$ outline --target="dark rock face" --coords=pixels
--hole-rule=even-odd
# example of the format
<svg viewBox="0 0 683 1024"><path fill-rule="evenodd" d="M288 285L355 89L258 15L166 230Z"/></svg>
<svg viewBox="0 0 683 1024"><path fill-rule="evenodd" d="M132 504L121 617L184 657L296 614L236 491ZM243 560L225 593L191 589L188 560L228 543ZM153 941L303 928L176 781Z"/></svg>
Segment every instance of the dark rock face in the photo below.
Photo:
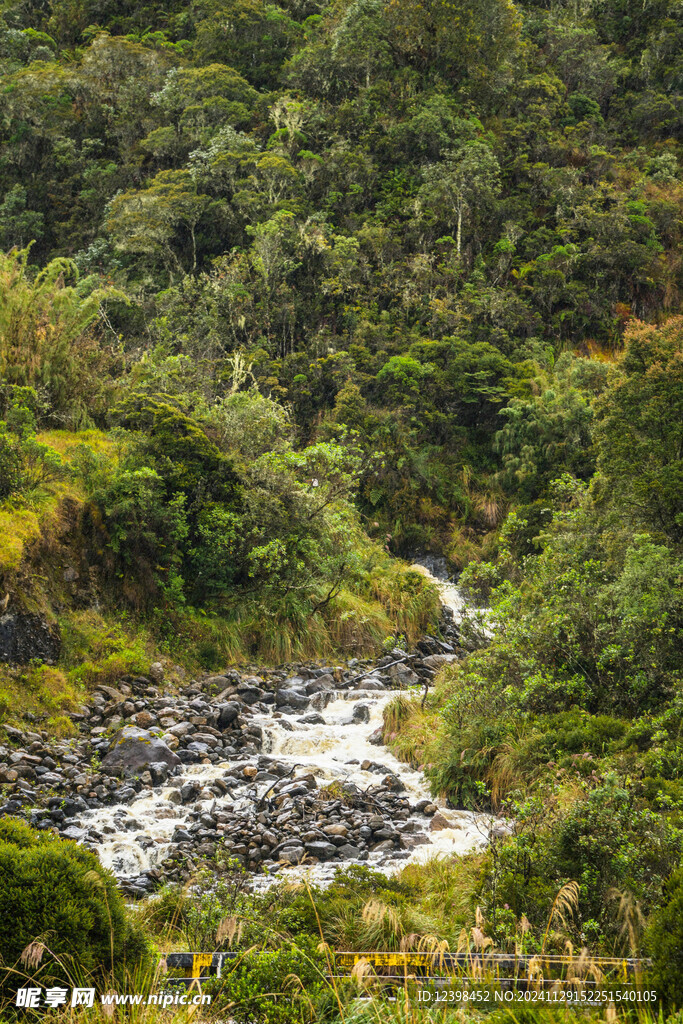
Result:
<svg viewBox="0 0 683 1024"><path fill-rule="evenodd" d="M160 763L173 767L180 763L180 759L167 745L163 740L148 731L128 725L117 735L109 752L102 761L102 768L109 773L135 774L153 764L158 773Z"/></svg>
<svg viewBox="0 0 683 1024"><path fill-rule="evenodd" d="M18 664L26 664L35 659L45 662L52 663L58 659L61 647L61 641L58 631L50 626L40 615L25 613L4 614L0 619L0 661Z"/></svg>

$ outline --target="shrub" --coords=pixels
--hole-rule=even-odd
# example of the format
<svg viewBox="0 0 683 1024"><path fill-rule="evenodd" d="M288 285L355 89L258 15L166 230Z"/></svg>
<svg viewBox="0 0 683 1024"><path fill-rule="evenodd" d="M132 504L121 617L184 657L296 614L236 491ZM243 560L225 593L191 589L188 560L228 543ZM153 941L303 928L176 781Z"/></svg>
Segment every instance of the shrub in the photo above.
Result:
<svg viewBox="0 0 683 1024"><path fill-rule="evenodd" d="M137 964L146 957L146 943L140 932L134 929L126 917L123 900L117 889L113 876L103 869L95 855L71 842L60 840L51 833L37 832L18 819L6 818L0 821L0 958L8 969L0 980L0 989L16 991L18 977L10 968L19 961L23 951L37 939L47 947L34 973L42 985L53 981L68 982L74 973L93 975Z"/></svg>
<svg viewBox="0 0 683 1024"><path fill-rule="evenodd" d="M652 980L662 996L670 1006L683 1007L683 869L679 869L671 875L664 887L664 903L653 916L648 932L648 943L653 962Z"/></svg>
<svg viewBox="0 0 683 1024"><path fill-rule="evenodd" d="M302 936L296 948L256 953L245 953L233 969L225 973L221 991L234 1005L230 1008L231 1017L240 1024L294 1024L311 1019L315 1016L311 1011L316 1003L320 1009L333 1001L332 989L325 979L326 962L324 957L317 949L317 940Z"/></svg>

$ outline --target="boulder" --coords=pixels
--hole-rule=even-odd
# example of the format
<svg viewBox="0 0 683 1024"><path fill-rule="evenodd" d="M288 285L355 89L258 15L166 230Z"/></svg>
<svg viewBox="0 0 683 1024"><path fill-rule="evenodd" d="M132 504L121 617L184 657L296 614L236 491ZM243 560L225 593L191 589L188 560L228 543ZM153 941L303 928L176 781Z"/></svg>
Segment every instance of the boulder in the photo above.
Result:
<svg viewBox="0 0 683 1024"><path fill-rule="evenodd" d="M230 701L219 706L218 711L218 728L225 731L238 717L240 710L240 706L238 702L234 701Z"/></svg>
<svg viewBox="0 0 683 1024"><path fill-rule="evenodd" d="M319 860L323 861L331 859L336 856L337 847L331 843L322 841L312 841L305 844L305 849L308 854L315 857Z"/></svg>
<svg viewBox="0 0 683 1024"><path fill-rule="evenodd" d="M393 682L402 687L414 686L419 684L419 678L410 666L404 662L393 665L387 670Z"/></svg>
<svg viewBox="0 0 683 1024"><path fill-rule="evenodd" d="M164 667L162 663L157 661L150 665L149 674L154 683L159 684L164 680Z"/></svg>
<svg viewBox="0 0 683 1024"><path fill-rule="evenodd" d="M135 715L135 723L139 728L144 730L148 729L155 724L156 721L155 716L148 711L142 710Z"/></svg>
<svg viewBox="0 0 683 1024"><path fill-rule="evenodd" d="M443 666L457 660L457 656L454 654L431 654L423 659L422 664L427 668L433 670L437 670Z"/></svg>
<svg viewBox="0 0 683 1024"><path fill-rule="evenodd" d="M320 692L327 691L333 691L338 687L332 674L326 673L326 674L310 680L305 685L305 692L310 695Z"/></svg>
<svg viewBox="0 0 683 1024"><path fill-rule="evenodd" d="M252 705L260 701L264 695L264 690L258 687L247 684L246 681L238 685L237 690L237 695L241 701L248 705Z"/></svg>
<svg viewBox="0 0 683 1024"><path fill-rule="evenodd" d="M385 689L384 685L378 677L372 676L367 676L359 681L356 685L354 689L369 691L377 691Z"/></svg>
<svg viewBox="0 0 683 1024"><path fill-rule="evenodd" d="M126 726L116 736L109 751L102 761L102 769L109 774L121 774L134 775L154 764L163 763L169 767L175 767L180 760L161 738L146 730L131 726Z"/></svg>
<svg viewBox="0 0 683 1024"><path fill-rule="evenodd" d="M315 725L319 724L324 725L325 721L322 715L317 712L311 712L301 717L298 721L302 724L311 725Z"/></svg>
<svg viewBox="0 0 683 1024"><path fill-rule="evenodd" d="M296 690L286 689L280 689L276 696L276 703L278 707L288 706L296 710L301 710L307 707L309 702L309 698Z"/></svg>

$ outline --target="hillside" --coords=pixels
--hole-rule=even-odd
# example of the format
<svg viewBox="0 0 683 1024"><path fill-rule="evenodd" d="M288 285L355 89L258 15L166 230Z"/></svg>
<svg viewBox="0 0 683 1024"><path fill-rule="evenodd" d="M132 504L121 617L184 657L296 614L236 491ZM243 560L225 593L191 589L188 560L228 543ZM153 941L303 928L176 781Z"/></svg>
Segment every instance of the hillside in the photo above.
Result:
<svg viewBox="0 0 683 1024"><path fill-rule="evenodd" d="M683 11L679 0L332 0L168 0L6 0L0 16L0 730L40 726L61 744L95 688L143 676L156 661L174 685L237 667L245 673L287 664L375 659L439 633L438 589L410 564L423 555L440 556L472 604L487 608L488 634L463 626L457 660L442 670L429 697L401 696L385 710L384 740L405 764L425 770L435 796L457 808L501 815L516 825L476 861L465 887L471 912L479 905L496 948L512 949L525 920L532 952L546 946L558 891L579 886L555 940L610 953L662 947L676 917L683 836L682 686L683 574ZM683 1002L676 971L657 967L668 1008Z"/></svg>

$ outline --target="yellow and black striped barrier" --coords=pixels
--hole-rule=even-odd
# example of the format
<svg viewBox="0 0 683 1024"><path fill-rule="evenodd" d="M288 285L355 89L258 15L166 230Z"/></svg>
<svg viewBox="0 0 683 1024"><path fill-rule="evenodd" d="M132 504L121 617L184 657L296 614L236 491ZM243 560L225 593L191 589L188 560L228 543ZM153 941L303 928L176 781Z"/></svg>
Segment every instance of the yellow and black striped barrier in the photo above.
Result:
<svg viewBox="0 0 683 1024"><path fill-rule="evenodd" d="M562 955L531 954L517 955L476 951L464 952L434 952L338 951L333 954L332 965L335 978L344 978L365 967L372 971L379 982L403 982L407 980L423 983L452 981L454 976L463 975L481 979L487 977L499 982L528 983L535 980L544 983L572 983L595 984L595 980L579 979L575 973L579 963L576 958ZM241 952L180 952L166 954L165 961L167 969L190 971L189 976L176 979L180 983L200 982L212 977L220 977L224 966L242 956ZM589 965L591 973L627 984L644 969L650 966L650 961L615 957L592 957L582 963L583 971Z"/></svg>
<svg viewBox="0 0 683 1024"><path fill-rule="evenodd" d="M164 958L165 963L168 970L181 970L190 971L189 975L175 980L181 983L189 983L195 981L205 981L212 977L220 977L225 964L243 955L242 953L232 952L216 952L212 953L198 952L175 952L167 954Z"/></svg>

